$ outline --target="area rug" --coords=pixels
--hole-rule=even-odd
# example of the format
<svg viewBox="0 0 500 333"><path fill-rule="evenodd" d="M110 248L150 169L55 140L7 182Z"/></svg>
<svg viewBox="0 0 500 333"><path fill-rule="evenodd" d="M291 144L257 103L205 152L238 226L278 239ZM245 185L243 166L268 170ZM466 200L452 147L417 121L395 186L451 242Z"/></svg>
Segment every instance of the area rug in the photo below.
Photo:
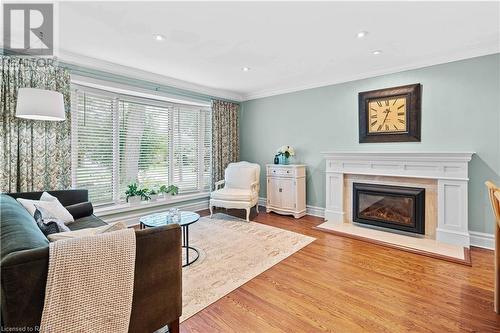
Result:
<svg viewBox="0 0 500 333"><path fill-rule="evenodd" d="M212 219L204 217L189 227L190 245L197 248L200 252L200 258L190 266L183 268L183 314L180 320L182 322L245 283L315 240L315 238L258 223L248 222L222 213L214 214Z"/></svg>

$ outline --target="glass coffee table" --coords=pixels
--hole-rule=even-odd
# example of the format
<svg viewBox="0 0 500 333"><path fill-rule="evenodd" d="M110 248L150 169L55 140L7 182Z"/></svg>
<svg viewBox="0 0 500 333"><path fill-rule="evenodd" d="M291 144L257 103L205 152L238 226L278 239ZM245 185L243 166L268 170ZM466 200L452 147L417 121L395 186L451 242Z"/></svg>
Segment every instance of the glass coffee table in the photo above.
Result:
<svg viewBox="0 0 500 333"><path fill-rule="evenodd" d="M185 250L185 256L186 254L185 262L182 267L188 266L195 262L199 257L199 251L195 248L189 245L189 225L190 225L196 222L200 219L200 215L196 213L192 212L185 211L181 211L181 218L179 224L182 229L182 246ZM157 227L175 223L171 222L167 222L167 218L168 212L162 212L141 217L139 221L140 223L140 230L148 227ZM195 256L190 260L189 254L190 250L195 251Z"/></svg>

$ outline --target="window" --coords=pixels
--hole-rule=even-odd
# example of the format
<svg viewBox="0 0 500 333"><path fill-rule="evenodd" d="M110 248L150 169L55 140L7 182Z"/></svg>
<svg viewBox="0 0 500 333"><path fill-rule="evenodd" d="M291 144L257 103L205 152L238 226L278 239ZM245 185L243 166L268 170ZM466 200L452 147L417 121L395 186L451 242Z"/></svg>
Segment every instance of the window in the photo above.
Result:
<svg viewBox="0 0 500 333"><path fill-rule="evenodd" d="M124 195L127 185L135 181L143 187L152 188L172 184L178 186L180 193L208 192L210 188L211 142L211 113L209 107L175 103L111 93L82 86L74 86L72 98L73 158L73 187L88 189L90 200L97 204L115 203L124 200Z"/></svg>

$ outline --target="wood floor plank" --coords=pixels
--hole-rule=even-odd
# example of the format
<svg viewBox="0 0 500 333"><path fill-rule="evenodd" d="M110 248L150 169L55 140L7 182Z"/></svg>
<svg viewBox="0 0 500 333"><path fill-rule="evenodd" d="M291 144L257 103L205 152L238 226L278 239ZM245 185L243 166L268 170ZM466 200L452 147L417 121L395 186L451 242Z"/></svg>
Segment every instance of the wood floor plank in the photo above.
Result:
<svg viewBox="0 0 500 333"><path fill-rule="evenodd" d="M471 249L472 267L466 266L323 232L312 228L323 222L320 218L306 216L298 220L284 216L261 213L257 215L253 212L251 216L254 221L315 237L315 241L201 311L181 324L181 332L423 332L500 332L500 316L493 311L493 278L494 260L492 251L475 248ZM229 211L233 215L244 217L239 211Z"/></svg>

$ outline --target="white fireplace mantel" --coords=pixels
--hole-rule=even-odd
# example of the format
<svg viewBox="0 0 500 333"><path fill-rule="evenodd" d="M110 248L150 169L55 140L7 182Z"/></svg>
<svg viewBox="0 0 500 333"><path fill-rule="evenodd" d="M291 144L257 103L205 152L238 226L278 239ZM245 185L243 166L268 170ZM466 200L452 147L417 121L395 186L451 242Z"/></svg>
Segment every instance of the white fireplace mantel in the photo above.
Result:
<svg viewBox="0 0 500 333"><path fill-rule="evenodd" d="M356 151L348 152L333 151L323 152L326 162L325 170L326 176L326 196L325 219L333 223L344 223L344 213L343 208L344 174L356 174L382 176L405 177L436 179L438 190L438 225L436 231L436 239L446 243L469 247L470 241L468 230L468 162L472 159L473 152L364 152Z"/></svg>

